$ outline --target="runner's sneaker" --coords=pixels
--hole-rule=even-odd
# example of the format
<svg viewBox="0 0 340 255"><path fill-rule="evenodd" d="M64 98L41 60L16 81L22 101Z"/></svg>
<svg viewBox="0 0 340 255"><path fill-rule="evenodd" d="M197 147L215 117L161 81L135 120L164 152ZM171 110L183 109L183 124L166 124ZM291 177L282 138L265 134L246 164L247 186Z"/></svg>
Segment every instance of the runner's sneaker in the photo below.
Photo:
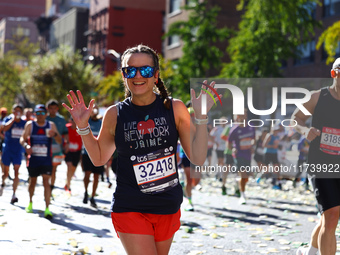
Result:
<svg viewBox="0 0 340 255"><path fill-rule="evenodd" d="M188 198L188 206L183 210L188 211L194 211L193 202L192 204L192 199L190 198Z"/></svg>
<svg viewBox="0 0 340 255"><path fill-rule="evenodd" d="M188 206L183 210L188 211L192 211L193 213L194 209L193 205L189 203Z"/></svg>
<svg viewBox="0 0 340 255"><path fill-rule="evenodd" d="M84 194L84 196L83 203L86 204L87 204L88 200L88 195L87 190Z"/></svg>
<svg viewBox="0 0 340 255"><path fill-rule="evenodd" d="M13 196L10 203L13 205L14 205L14 203L18 202L18 198L14 196L14 198Z"/></svg>
<svg viewBox="0 0 340 255"><path fill-rule="evenodd" d="M4 188L5 185L3 183L0 187L0 196L2 196Z"/></svg>
<svg viewBox="0 0 340 255"><path fill-rule="evenodd" d="M308 182L304 182L304 184L303 185L306 191L309 190L309 186Z"/></svg>
<svg viewBox="0 0 340 255"><path fill-rule="evenodd" d="M236 195L234 196L240 197L241 196L240 191L238 188L237 191L236 189L234 194Z"/></svg>
<svg viewBox="0 0 340 255"><path fill-rule="evenodd" d="M293 181L293 185L292 183L294 189L295 187L296 189L297 179L296 177Z"/></svg>
<svg viewBox="0 0 340 255"><path fill-rule="evenodd" d="M52 219L53 218L53 214L50 212L49 208L46 208L44 214L45 218L48 219Z"/></svg>
<svg viewBox="0 0 340 255"><path fill-rule="evenodd" d="M273 185L273 189L276 190L282 190L282 186L280 182L278 185Z"/></svg>
<svg viewBox="0 0 340 255"><path fill-rule="evenodd" d="M69 186L65 185L64 188L64 189L67 193L71 194L71 189L67 187Z"/></svg>
<svg viewBox="0 0 340 255"><path fill-rule="evenodd" d="M91 206L95 208L97 208L97 205L94 198L92 197L90 200Z"/></svg>
<svg viewBox="0 0 340 255"><path fill-rule="evenodd" d="M318 251L318 249L312 246L301 246L301 248L300 246L296 252L296 255L316 255L316 254Z"/></svg>
<svg viewBox="0 0 340 255"><path fill-rule="evenodd" d="M32 202L29 203L29 204L25 209L27 213L33 213L33 209Z"/></svg>
<svg viewBox="0 0 340 255"><path fill-rule="evenodd" d="M246 200L245 197L241 196L239 200L239 204L243 204L242 205L246 204Z"/></svg>
<svg viewBox="0 0 340 255"><path fill-rule="evenodd" d="M307 253L307 251L308 247L299 247L297 251L296 250L296 255L306 255Z"/></svg>
<svg viewBox="0 0 340 255"><path fill-rule="evenodd" d="M227 195L227 191L225 186L222 186L222 195Z"/></svg>

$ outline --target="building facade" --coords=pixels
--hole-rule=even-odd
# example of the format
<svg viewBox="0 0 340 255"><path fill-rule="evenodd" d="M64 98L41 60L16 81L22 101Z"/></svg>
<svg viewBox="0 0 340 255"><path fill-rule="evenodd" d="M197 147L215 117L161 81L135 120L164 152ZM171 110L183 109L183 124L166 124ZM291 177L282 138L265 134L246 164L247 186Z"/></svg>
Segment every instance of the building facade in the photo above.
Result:
<svg viewBox="0 0 340 255"><path fill-rule="evenodd" d="M80 50L82 53L87 46L86 36L84 34L88 27L88 13L89 15L88 9L78 8L73 8L52 23L50 30L50 45L49 47L51 51L55 51L59 46L64 45L69 45L74 52Z"/></svg>
<svg viewBox="0 0 340 255"><path fill-rule="evenodd" d="M315 48L319 37L325 29L340 19L340 0L322 0L320 5L315 5L315 9L314 16L316 20L322 21L323 27L315 30L315 36L306 44L301 44L297 50L301 52L300 58L296 59L291 59L285 60L282 69L282 73L284 77L317 77L324 78L329 77L330 65L326 63L327 55L323 49L317 50ZM218 27L227 26L227 27L237 29L238 23L240 22L242 13L236 11L236 5L240 2L235 0L230 0L226 1L222 0L208 0L208 5L218 5L221 9L220 13L217 19ZM168 27L174 22L188 19L188 12L180 8L187 4L190 4L190 0L166 0L166 31L168 31ZM167 37L164 43L164 51L166 59L175 60L182 56L182 43L177 36ZM218 44L219 47L224 53L229 43L226 41ZM230 61L226 53L222 61L226 62ZM211 75L217 75L220 70L212 70ZM340 43L337 49L337 57L340 57Z"/></svg>
<svg viewBox="0 0 340 255"><path fill-rule="evenodd" d="M11 17L7 18L3 18L0 22L0 58L2 58L7 51L13 49L13 45L7 41L20 40L25 37L28 37L30 43L38 43L38 32L36 26L34 22L29 20L29 18L17 17Z"/></svg>
<svg viewBox="0 0 340 255"><path fill-rule="evenodd" d="M88 37L88 50L87 59L95 64L102 64L105 76L110 74L119 68L120 59L120 55L124 52L126 48L137 45L142 43L151 47L159 53L162 53L162 36L164 33L164 24L165 0L100 0L102 1L91 0L89 20L89 28L86 34Z"/></svg>
<svg viewBox="0 0 340 255"><path fill-rule="evenodd" d="M45 0L28 0L30 1L24 0L1 0L0 3L0 20L6 17L26 17L30 20L33 21L40 16L45 13Z"/></svg>

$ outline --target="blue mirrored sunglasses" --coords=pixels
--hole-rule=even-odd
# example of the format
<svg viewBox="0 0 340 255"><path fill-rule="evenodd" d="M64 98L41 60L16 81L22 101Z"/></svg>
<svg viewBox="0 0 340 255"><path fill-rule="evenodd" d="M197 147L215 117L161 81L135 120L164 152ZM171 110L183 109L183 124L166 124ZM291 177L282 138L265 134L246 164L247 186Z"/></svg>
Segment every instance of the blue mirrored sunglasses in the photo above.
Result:
<svg viewBox="0 0 340 255"><path fill-rule="evenodd" d="M47 113L45 112L41 111L39 112L35 112L36 115L45 115Z"/></svg>
<svg viewBox="0 0 340 255"><path fill-rule="evenodd" d="M155 68L150 66L146 66L136 67L130 66L128 67L123 67L122 70L124 78L134 78L136 75L138 70L139 70L142 77L146 78L150 78L154 75L155 69Z"/></svg>

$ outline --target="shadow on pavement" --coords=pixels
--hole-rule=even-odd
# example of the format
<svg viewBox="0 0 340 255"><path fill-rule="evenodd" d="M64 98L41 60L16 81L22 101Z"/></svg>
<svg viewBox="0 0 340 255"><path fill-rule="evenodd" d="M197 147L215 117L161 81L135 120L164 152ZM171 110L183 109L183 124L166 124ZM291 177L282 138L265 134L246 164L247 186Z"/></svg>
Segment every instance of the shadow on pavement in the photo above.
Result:
<svg viewBox="0 0 340 255"><path fill-rule="evenodd" d="M220 208L205 206L200 205L200 207L205 207L209 210L207 211L200 210L195 208L195 212L201 213L205 215L209 215L218 218L226 219L234 221L241 221L245 223L255 224L260 225L273 225L277 224L277 221L273 221L266 219L259 219L259 216L267 216L267 217L272 219L281 220L281 218L275 215L267 214L262 214L264 213L259 214L243 211L224 209L226 208ZM223 213L239 214L241 216L233 215L228 215ZM221 211L224 213L217 212L215 211Z"/></svg>
<svg viewBox="0 0 340 255"><path fill-rule="evenodd" d="M99 237L110 238L113 236L111 235L107 235L110 234L110 230L106 229L97 229L86 226L80 224L76 224L71 222L65 221L64 219L60 218L57 217L59 216L53 216L55 217L51 220L50 220L53 224L57 224L64 227L68 228L71 231L79 230L80 231L83 233L89 233L94 234Z"/></svg>
<svg viewBox="0 0 340 255"><path fill-rule="evenodd" d="M66 207L78 213L86 214L89 215L98 214L104 216L102 217L110 218L111 216L111 215L110 211L103 210L94 208L93 207L77 206L69 204L64 204L68 206ZM96 201L98 201L97 199Z"/></svg>

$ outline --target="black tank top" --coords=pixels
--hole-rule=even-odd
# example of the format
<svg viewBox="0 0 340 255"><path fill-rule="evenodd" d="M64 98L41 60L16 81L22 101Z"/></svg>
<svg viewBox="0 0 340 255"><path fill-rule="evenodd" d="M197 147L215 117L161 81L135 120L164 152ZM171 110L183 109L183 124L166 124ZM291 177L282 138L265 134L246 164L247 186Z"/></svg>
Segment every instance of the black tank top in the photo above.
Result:
<svg viewBox="0 0 340 255"><path fill-rule="evenodd" d="M32 149L32 153L29 160L29 167L47 166L51 166L52 164L52 152L51 148L52 144L52 138L46 136L47 130L51 128L50 123L49 121L45 121L45 123L43 126L39 126L35 121L32 121L32 127L30 137L30 144Z"/></svg>
<svg viewBox="0 0 340 255"><path fill-rule="evenodd" d="M171 214L176 213L179 209L183 199L183 192L178 180L176 153L178 136L174 116L173 109L166 109L160 96L156 94L156 99L152 104L145 106L138 106L133 104L130 97L117 104L117 120L115 136L115 141L117 148L118 155L117 172L117 186L114 194L111 208L113 212L137 212L159 214Z"/></svg>
<svg viewBox="0 0 340 255"><path fill-rule="evenodd" d="M312 122L312 126L320 130L321 131L321 135L317 137L311 142L309 150L308 161L309 164L318 165L321 167L320 164L335 165L340 165L340 112L339 114L340 106L340 100L336 100L331 94L328 87L326 87L321 89L320 96L314 111ZM338 173L335 175L339 176L340 174ZM336 170L340 172L340 169Z"/></svg>

